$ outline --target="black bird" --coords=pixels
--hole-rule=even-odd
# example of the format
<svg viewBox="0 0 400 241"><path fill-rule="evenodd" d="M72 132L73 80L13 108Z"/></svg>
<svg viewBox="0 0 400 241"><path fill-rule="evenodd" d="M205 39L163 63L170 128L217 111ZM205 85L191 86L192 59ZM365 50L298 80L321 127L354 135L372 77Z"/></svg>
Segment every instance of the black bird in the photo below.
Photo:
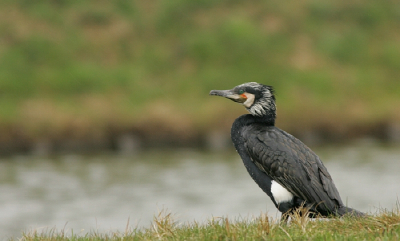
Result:
<svg viewBox="0 0 400 241"><path fill-rule="evenodd" d="M276 106L274 92L272 87L254 82L250 82L235 87L231 90L211 90L210 95L222 96L239 103L243 104L250 114L240 116L234 122L231 129L231 138L237 151L250 175L263 191L270 197L277 208L282 214L282 220L287 220L288 214L301 207L305 207L309 210L308 215L312 217L319 216L325 217L332 216L341 216L348 214L355 216L364 216L362 212L344 206L337 189L328 171L319 158L309 147L293 136L275 126L276 112Z"/></svg>

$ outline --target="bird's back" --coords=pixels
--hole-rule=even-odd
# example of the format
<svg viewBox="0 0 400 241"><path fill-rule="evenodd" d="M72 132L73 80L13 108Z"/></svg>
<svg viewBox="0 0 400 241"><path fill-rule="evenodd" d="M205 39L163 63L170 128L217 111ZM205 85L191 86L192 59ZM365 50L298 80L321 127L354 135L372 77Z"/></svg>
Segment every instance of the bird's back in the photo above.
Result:
<svg viewBox="0 0 400 241"><path fill-rule="evenodd" d="M260 170L268 175L273 180L277 182L296 196L310 203L318 204L317 208L323 213L328 213L332 212L339 207L344 206L331 177L326 168L315 153L303 143L295 137L276 127L262 123L252 123L245 119L251 116L237 120L242 124L236 124L238 129L237 134L239 134L244 146L245 151Z"/></svg>

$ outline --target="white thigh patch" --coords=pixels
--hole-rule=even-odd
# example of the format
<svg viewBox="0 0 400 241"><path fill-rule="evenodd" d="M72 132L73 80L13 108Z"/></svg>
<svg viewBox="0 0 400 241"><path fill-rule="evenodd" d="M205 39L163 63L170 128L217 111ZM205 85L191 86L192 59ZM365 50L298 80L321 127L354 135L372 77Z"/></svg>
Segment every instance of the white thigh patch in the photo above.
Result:
<svg viewBox="0 0 400 241"><path fill-rule="evenodd" d="M272 181L271 190L271 192L274 198L277 203L286 202L292 200L293 196L293 194L283 187L278 183L274 181Z"/></svg>

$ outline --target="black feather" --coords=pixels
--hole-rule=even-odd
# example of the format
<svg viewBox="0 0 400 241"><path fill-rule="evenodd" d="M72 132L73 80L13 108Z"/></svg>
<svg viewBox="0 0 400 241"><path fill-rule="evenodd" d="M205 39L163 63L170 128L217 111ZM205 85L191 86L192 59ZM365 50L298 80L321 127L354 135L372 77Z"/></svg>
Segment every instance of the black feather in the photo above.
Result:
<svg viewBox="0 0 400 241"><path fill-rule="evenodd" d="M243 115L234 121L231 131L231 137L236 149L241 157L246 168L250 175L259 186L272 200L278 209L284 213L304 205L316 214L324 216L333 215L337 215L341 216L347 213L351 213L358 216L364 215L363 213L344 206L337 189L328 171L319 158L314 152L298 139L282 130L274 126L276 115L276 109L274 92L271 86L267 86L253 82L237 86L228 93L235 93L243 90L254 95L256 97L252 106L246 107L252 115ZM278 183L293 195L292 200L287 200L281 205L275 199L271 191L271 184L273 180ZM219 93L222 91L212 91L211 94Z"/></svg>

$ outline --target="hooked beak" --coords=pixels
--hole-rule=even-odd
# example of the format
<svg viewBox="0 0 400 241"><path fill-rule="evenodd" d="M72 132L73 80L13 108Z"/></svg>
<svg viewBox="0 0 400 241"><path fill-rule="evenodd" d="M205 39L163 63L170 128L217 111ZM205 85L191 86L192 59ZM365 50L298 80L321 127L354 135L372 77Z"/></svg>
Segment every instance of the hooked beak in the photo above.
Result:
<svg viewBox="0 0 400 241"><path fill-rule="evenodd" d="M236 94L231 90L211 90L209 94L212 95L224 97L236 102L242 103L247 100L245 99L247 98L243 98L243 96Z"/></svg>

